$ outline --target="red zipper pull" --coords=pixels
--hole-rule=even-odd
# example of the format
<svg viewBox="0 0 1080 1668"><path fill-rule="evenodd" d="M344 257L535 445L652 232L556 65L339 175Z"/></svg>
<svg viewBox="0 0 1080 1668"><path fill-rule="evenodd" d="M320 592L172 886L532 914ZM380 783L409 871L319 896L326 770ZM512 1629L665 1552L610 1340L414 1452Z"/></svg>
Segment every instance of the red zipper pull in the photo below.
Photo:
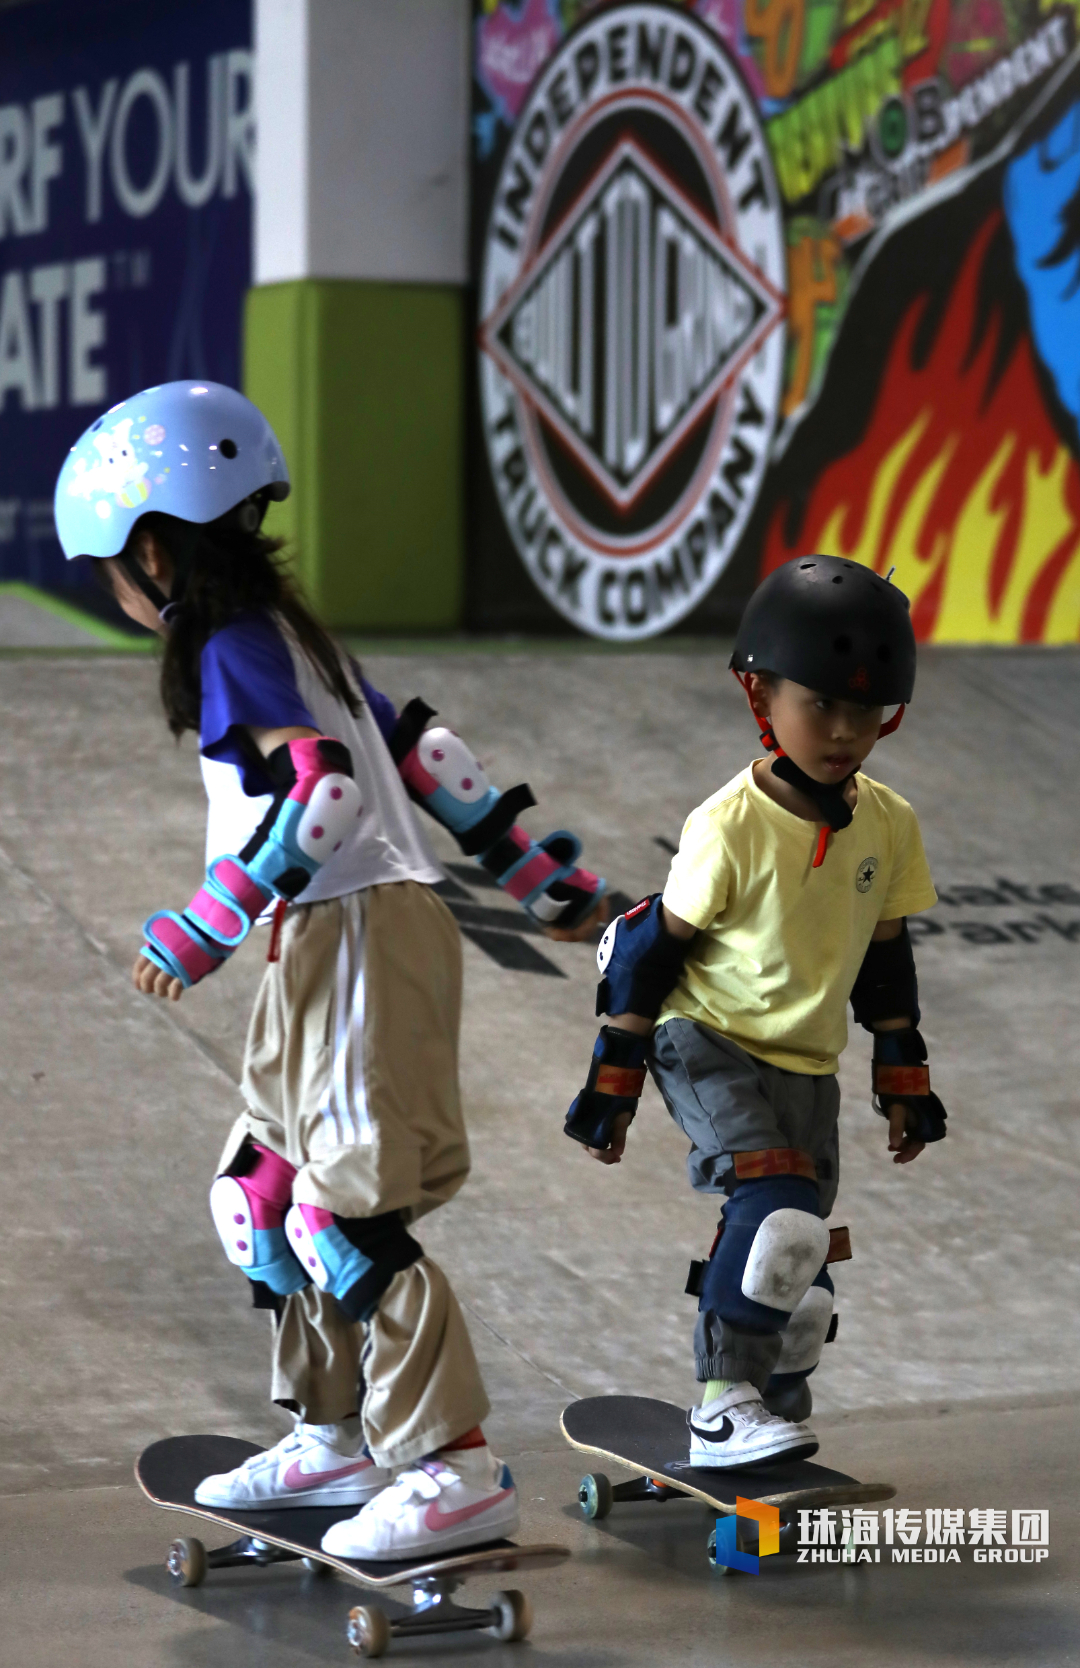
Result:
<svg viewBox="0 0 1080 1668"><path fill-rule="evenodd" d="M278 898L275 904L272 921L271 937L267 957L268 963L280 961L280 947L281 933L285 915L288 905L288 900L284 898Z"/></svg>

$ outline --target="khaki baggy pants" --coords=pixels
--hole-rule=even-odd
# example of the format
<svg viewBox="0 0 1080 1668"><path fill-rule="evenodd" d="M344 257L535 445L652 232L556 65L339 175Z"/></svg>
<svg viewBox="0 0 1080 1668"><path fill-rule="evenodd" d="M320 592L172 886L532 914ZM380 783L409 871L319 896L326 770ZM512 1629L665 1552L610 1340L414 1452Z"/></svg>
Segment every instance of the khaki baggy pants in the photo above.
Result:
<svg viewBox="0 0 1080 1668"><path fill-rule="evenodd" d="M453 1197L467 1177L470 1159L458 1092L457 1051L461 993L461 952L457 925L439 897L423 884L406 881L288 910L282 930L280 961L268 964L249 1025L242 1086L248 1107L233 1127L218 1170L224 1170L248 1137L263 1144L296 1166L293 1199L354 1218L400 1210L409 1224ZM312 1286L288 1298L275 1328L272 1397L312 1423L336 1423L356 1411L361 1348L365 1392L361 1410L367 1443L378 1464L405 1465L474 1427L490 1410L464 1319L442 1269L425 1257L394 1276L370 1322L353 1324L333 1297Z"/></svg>

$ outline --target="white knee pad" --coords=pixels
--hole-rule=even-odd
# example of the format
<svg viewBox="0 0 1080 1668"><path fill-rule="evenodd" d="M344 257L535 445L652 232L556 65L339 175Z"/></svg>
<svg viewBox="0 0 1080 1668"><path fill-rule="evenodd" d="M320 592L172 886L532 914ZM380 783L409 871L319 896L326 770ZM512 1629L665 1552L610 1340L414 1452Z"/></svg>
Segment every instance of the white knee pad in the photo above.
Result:
<svg viewBox="0 0 1080 1668"><path fill-rule="evenodd" d="M797 1307L825 1262L829 1248L829 1232L823 1221L805 1211L787 1207L774 1211L764 1218L757 1230L743 1273L742 1291L745 1296L766 1306L792 1313Z"/></svg>
<svg viewBox="0 0 1080 1668"><path fill-rule="evenodd" d="M811 1285L792 1313L783 1337L783 1346L774 1371L778 1373L808 1371L818 1364L826 1338L833 1311L833 1296L825 1287Z"/></svg>

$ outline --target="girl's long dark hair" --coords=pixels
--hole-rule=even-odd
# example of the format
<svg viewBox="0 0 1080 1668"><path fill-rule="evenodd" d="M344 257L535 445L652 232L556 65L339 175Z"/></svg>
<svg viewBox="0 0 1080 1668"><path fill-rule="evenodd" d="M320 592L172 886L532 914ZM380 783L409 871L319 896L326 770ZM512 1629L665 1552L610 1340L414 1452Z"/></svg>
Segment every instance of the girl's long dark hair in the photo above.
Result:
<svg viewBox="0 0 1080 1668"><path fill-rule="evenodd" d="M142 517L129 542L128 551L137 549L140 530L150 531L168 551L182 580L181 602L170 622L161 667L160 690L169 728L178 739L187 730L199 730L201 699L200 657L207 638L239 615L255 609L277 614L290 629L327 689L357 717L362 705L346 674L342 657L328 633L303 602L280 556L283 542L241 528L231 520L196 526L153 511Z"/></svg>

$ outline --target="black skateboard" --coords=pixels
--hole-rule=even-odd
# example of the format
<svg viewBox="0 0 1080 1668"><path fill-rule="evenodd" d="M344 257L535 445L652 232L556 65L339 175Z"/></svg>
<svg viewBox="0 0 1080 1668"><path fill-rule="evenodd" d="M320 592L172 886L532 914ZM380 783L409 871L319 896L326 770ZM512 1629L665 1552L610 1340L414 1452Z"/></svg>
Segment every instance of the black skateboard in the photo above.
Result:
<svg viewBox="0 0 1080 1668"><path fill-rule="evenodd" d="M156 1505L186 1513L239 1532L240 1538L223 1547L208 1550L197 1538L179 1538L171 1544L166 1562L173 1581L180 1586L199 1586L210 1569L301 1560L309 1570L322 1573L335 1571L364 1586L379 1590L405 1584L414 1589L411 1607L389 1600L385 1604L355 1607L349 1614L346 1632L349 1643L360 1656L382 1656L391 1638L484 1629L504 1641L524 1639L532 1624L531 1605L524 1594L514 1589L497 1593L486 1610L455 1606L450 1595L470 1576L552 1567L569 1557L569 1549L554 1544L520 1545L504 1540L439 1556L391 1561L364 1561L341 1558L322 1551L321 1538L333 1522L354 1515L358 1507L224 1510L196 1504L193 1491L204 1476L233 1469L259 1450L256 1445L228 1437L208 1435L169 1438L150 1445L137 1460L134 1474L142 1491Z"/></svg>
<svg viewBox="0 0 1080 1668"><path fill-rule="evenodd" d="M603 1472L584 1476L578 1492L583 1515L591 1520L606 1518L614 1503L632 1501L666 1502L677 1495L694 1497L713 1507L719 1516L735 1513L737 1496L778 1507L781 1519L780 1553L796 1551L799 1509L847 1506L891 1499L896 1487L886 1483L862 1483L843 1473L806 1460L735 1470L709 1470L689 1465L689 1436L684 1409L663 1401L629 1395L586 1398L570 1404L561 1416L562 1431L572 1446L638 1470L641 1474L630 1481L613 1485ZM750 1552L756 1549L756 1525L739 1523L738 1546ZM714 1562L715 1530L709 1539L710 1561Z"/></svg>

